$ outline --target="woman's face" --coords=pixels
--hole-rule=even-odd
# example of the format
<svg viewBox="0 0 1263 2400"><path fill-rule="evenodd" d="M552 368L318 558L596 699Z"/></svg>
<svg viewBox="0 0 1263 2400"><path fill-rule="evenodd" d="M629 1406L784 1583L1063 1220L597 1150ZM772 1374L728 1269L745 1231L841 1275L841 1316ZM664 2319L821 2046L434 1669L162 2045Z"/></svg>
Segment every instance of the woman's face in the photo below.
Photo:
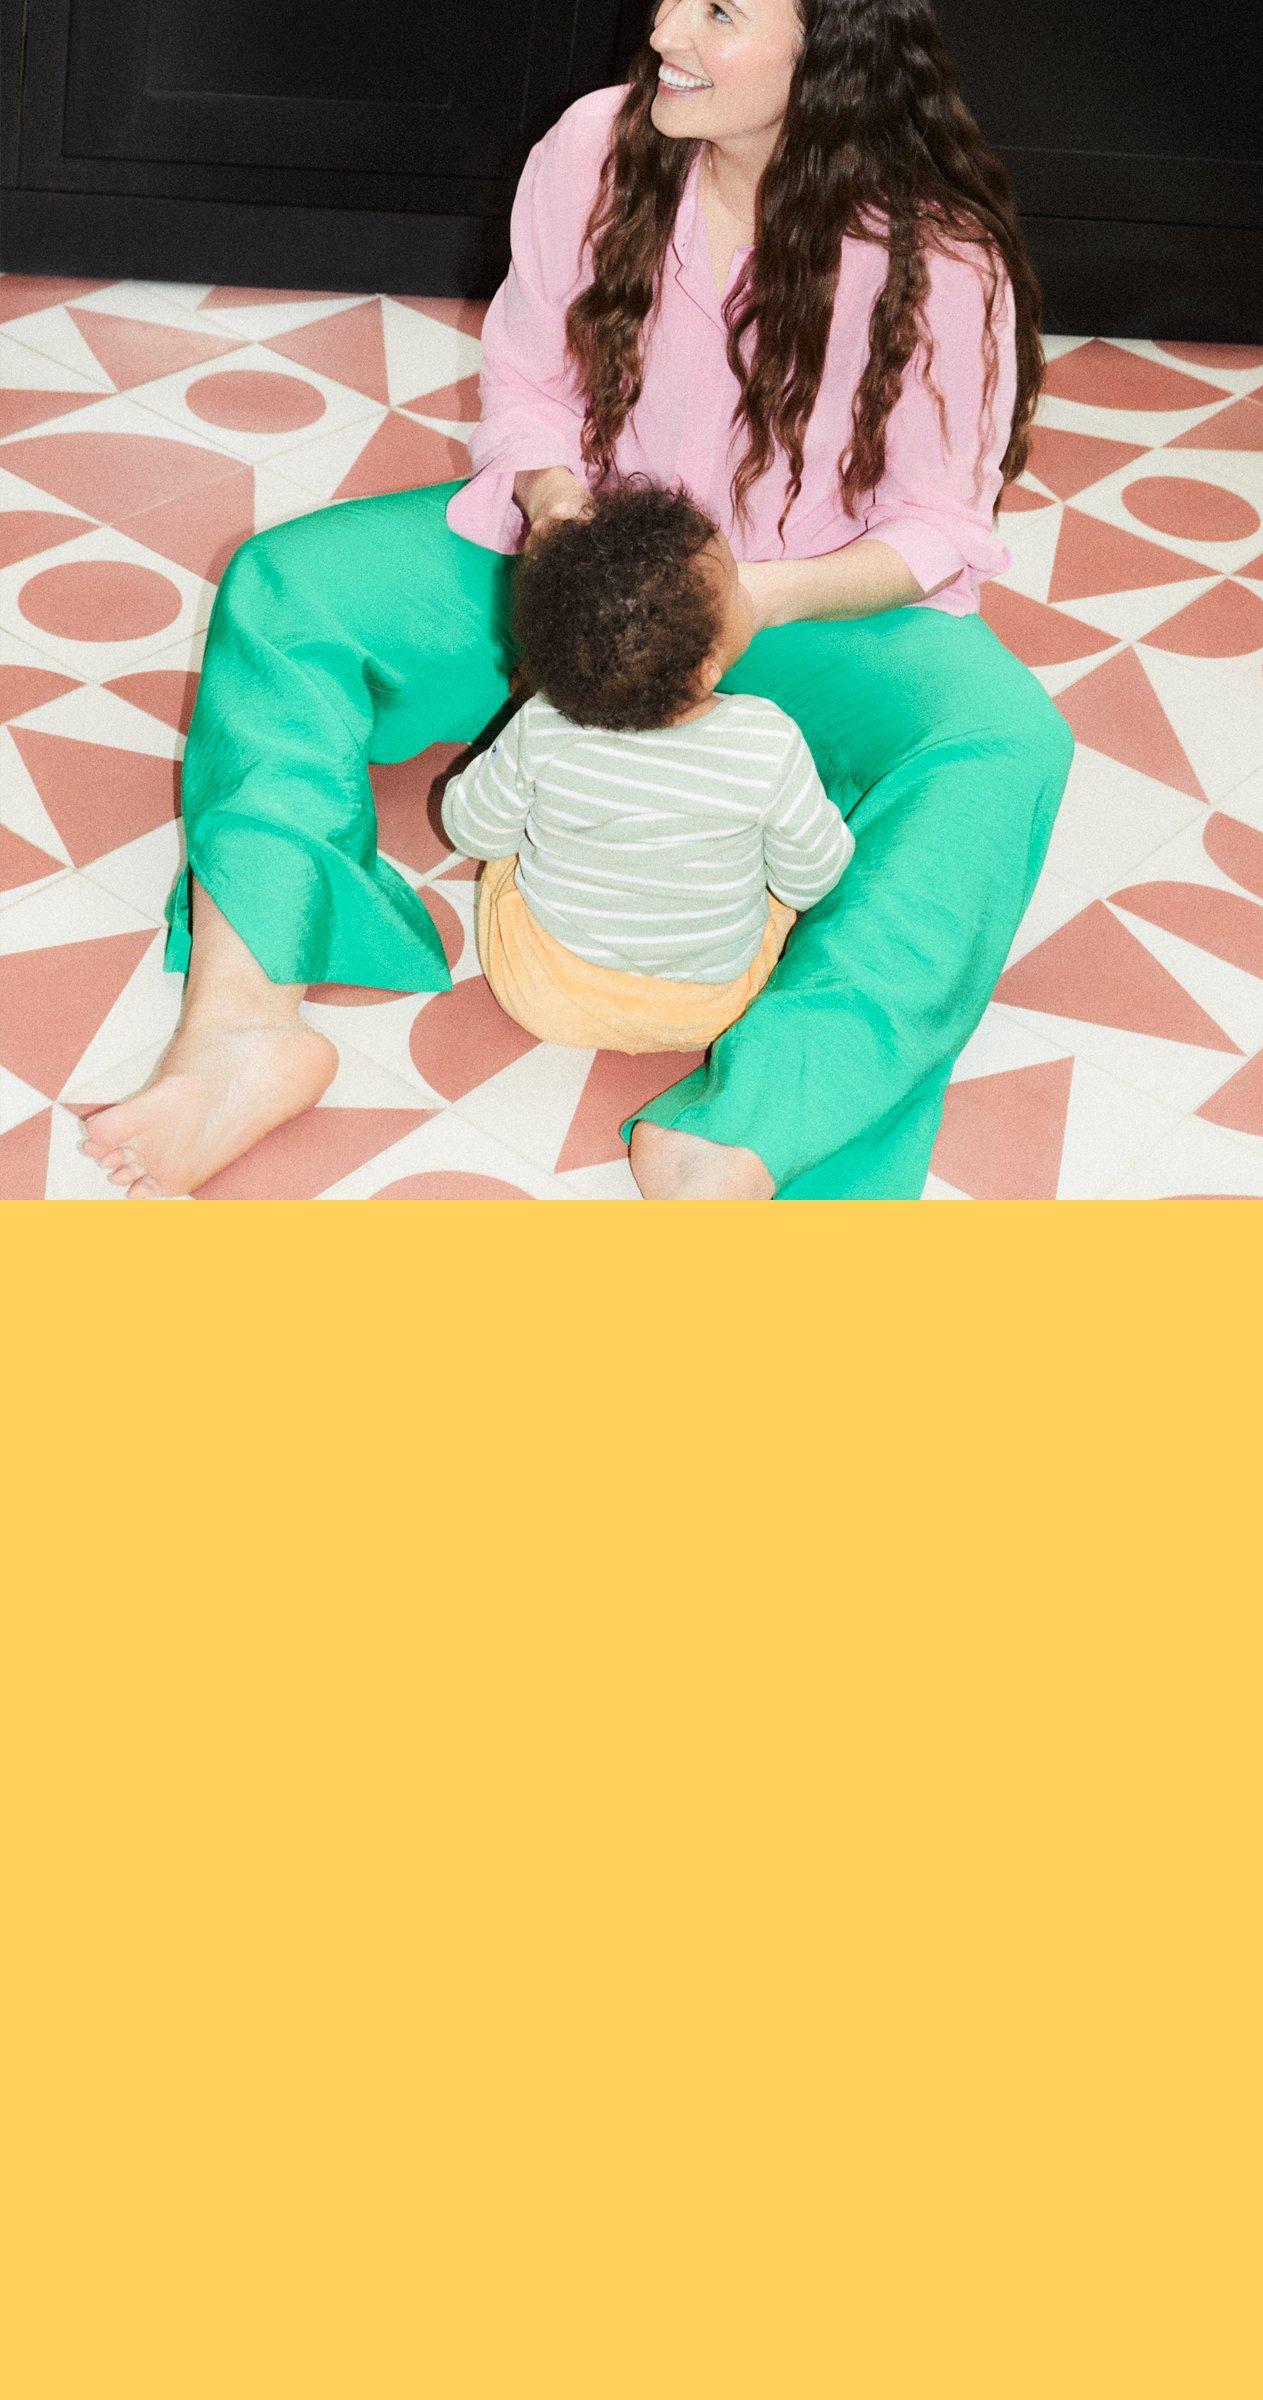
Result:
<svg viewBox="0 0 1263 2400"><path fill-rule="evenodd" d="M670 137L737 143L776 130L784 115L802 33L796 0L733 0L722 6L715 0L662 0L648 38L662 66L676 68L705 87L677 93L659 79L650 113L656 129Z"/></svg>

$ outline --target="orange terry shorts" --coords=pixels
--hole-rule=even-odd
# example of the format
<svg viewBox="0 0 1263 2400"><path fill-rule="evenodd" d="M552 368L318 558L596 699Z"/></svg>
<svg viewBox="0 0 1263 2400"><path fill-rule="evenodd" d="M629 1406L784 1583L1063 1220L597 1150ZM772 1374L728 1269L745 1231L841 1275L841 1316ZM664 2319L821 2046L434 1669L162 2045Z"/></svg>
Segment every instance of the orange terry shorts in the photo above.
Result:
<svg viewBox="0 0 1263 2400"><path fill-rule="evenodd" d="M704 1049L741 1015L769 978L798 913L769 892L769 914L760 951L739 977L721 984L637 975L588 962L560 942L535 920L515 882L516 855L484 864L477 892L476 937L479 960L492 991L504 1011L539 1039L558 1044L630 1053Z"/></svg>

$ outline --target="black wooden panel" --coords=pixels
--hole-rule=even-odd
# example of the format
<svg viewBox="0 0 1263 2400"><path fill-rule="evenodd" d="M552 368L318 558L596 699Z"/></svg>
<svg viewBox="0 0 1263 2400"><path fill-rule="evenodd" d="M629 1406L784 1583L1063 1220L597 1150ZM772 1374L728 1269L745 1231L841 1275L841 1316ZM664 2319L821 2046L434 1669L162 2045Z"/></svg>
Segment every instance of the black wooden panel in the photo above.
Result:
<svg viewBox="0 0 1263 2400"><path fill-rule="evenodd" d="M613 79L619 0L360 0L351 8L339 0L182 0L0 0L11 18L25 8L25 58L14 181L30 189L151 193L213 200L441 211L507 207L527 150L577 93Z"/></svg>
<svg viewBox="0 0 1263 2400"><path fill-rule="evenodd" d="M966 104L1013 174L1019 209L1036 216L1107 217L1128 221L1263 227L1263 8L1236 0L1150 0L1146 7L1110 5L1108 0L1053 0L1021 10L998 10L990 0L937 0L936 12L945 41L958 67Z"/></svg>

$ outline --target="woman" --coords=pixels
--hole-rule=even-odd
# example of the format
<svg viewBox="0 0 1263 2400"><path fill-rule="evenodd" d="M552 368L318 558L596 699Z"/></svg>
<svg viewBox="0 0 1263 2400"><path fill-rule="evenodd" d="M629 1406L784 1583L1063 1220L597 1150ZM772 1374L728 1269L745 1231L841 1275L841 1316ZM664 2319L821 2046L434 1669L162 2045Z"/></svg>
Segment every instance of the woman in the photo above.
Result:
<svg viewBox="0 0 1263 2400"><path fill-rule="evenodd" d="M1065 720L978 615L979 582L1012 562L993 531L997 494L1024 466L1040 383L1039 288L1024 251L1005 173L965 109L926 0L661 0L627 84L575 102L530 154L513 206L511 271L484 325L483 411L468 481L334 506L253 537L235 553L217 596L183 772L189 867L172 897L168 965L189 968L182 1025L146 1090L93 1118L86 1147L133 1197L188 1191L322 1093L336 1056L297 1013L309 980L435 991L449 980L435 930L415 893L378 857L367 762L409 758L437 740L475 742L512 697L508 623L515 552L548 520L634 468L684 482L725 528L753 606L755 639L718 688L760 692L794 716L858 842L852 870L794 933L766 989L699 1067L624 1127L637 1184L648 1197L916 1197L922 1189L951 1067L985 1007L1041 865L1074 747Z"/></svg>

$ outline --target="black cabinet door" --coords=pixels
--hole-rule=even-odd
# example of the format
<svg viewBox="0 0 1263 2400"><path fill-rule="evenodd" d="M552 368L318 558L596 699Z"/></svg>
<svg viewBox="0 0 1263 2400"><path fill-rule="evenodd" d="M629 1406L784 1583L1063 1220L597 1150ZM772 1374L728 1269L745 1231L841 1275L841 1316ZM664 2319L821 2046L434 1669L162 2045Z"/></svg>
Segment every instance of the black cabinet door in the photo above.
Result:
<svg viewBox="0 0 1263 2400"><path fill-rule="evenodd" d="M0 150L5 188L4 265L15 270L488 297L507 271L510 203L527 151L575 96L619 80L616 57L628 23L628 0L0 0L6 80L0 95ZM637 6L634 41L649 17Z"/></svg>
<svg viewBox="0 0 1263 2400"><path fill-rule="evenodd" d="M32 188L101 190L208 199L459 209L510 196L527 150L576 92L613 75L613 53L621 17L613 0L474 0L197 0L28 0L20 169L15 181Z"/></svg>
<svg viewBox="0 0 1263 2400"><path fill-rule="evenodd" d="M967 105L1011 171L1024 215L1229 227L1263 226L1263 8L1236 0L1152 1L1145 7L1102 6L1101 0L1055 0L1017 12L965 0L937 0L936 11L944 39L957 65Z"/></svg>

